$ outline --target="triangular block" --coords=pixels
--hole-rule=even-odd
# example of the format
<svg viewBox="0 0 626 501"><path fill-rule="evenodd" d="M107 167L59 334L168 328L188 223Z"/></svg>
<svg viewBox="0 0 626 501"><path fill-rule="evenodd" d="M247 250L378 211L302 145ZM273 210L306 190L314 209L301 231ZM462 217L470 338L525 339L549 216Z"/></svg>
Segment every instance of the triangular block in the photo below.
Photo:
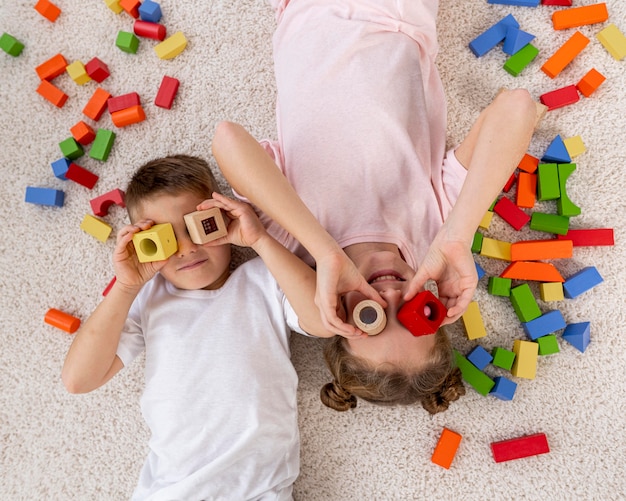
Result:
<svg viewBox="0 0 626 501"><path fill-rule="evenodd" d="M519 29L513 26L508 27L506 37L503 46L503 51L510 56L516 53L531 42L535 37L535 36Z"/></svg>
<svg viewBox="0 0 626 501"><path fill-rule="evenodd" d="M568 324L562 336L564 340L565 340L581 352L585 351L590 342L590 322L582 322L580 323Z"/></svg>
<svg viewBox="0 0 626 501"><path fill-rule="evenodd" d="M550 144L541 160L544 163L571 163L571 158L565 145L565 144L560 135L557 135L553 141Z"/></svg>

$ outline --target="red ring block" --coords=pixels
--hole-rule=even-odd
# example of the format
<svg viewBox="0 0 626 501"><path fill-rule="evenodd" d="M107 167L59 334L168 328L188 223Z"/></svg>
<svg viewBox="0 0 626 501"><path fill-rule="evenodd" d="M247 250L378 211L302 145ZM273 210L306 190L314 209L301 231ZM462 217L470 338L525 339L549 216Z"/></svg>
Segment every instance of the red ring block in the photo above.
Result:
<svg viewBox="0 0 626 501"><path fill-rule="evenodd" d="M410 331L413 336L421 336L435 333L442 323L447 314L447 309L432 292L425 290L416 295L414 298L404 304L398 311L397 317L401 324ZM425 310L426 306L430 309L430 313L426 315Z"/></svg>

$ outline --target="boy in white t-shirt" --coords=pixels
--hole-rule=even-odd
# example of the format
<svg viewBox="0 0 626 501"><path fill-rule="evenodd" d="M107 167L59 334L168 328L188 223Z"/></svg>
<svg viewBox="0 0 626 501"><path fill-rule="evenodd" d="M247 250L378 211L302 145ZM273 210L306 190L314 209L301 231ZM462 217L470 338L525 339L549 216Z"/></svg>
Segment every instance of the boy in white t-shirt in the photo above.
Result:
<svg viewBox="0 0 626 501"><path fill-rule="evenodd" d="M62 373L63 382L71 393L86 393L103 385L145 349L145 390L141 399L142 413L151 432L149 452L132 499L151 500L247 499L291 500L292 485L299 473L299 441L296 398L297 376L290 360L289 339L290 329L316 336L332 336L324 327L314 303L315 274L310 268L268 235L249 205L222 196L206 161L194 157L175 156L151 161L136 171L126 191L126 203L132 223L119 231L113 257L116 280L111 290L77 333L66 358ZM133 234L159 223L172 223L179 249L165 261L139 263L132 241ZM184 214L215 207L222 209L229 217L228 235L203 246L192 242L183 218ZM244 263L231 273L231 244L252 247L260 257Z"/></svg>

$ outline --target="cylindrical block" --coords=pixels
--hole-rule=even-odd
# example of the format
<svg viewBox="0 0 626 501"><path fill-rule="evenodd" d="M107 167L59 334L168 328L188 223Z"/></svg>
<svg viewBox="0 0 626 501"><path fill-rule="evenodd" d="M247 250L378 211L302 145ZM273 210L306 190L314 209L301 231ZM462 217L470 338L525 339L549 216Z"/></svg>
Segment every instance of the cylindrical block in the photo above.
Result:
<svg viewBox="0 0 626 501"><path fill-rule="evenodd" d="M367 334L371 336L379 334L386 327L386 315L382 306L372 300L363 300L357 304L353 311L353 319L357 327Z"/></svg>
<svg viewBox="0 0 626 501"><path fill-rule="evenodd" d="M149 38L161 41L165 40L166 34L166 28L164 25L156 23L139 20L134 21L134 33L138 36Z"/></svg>
<svg viewBox="0 0 626 501"><path fill-rule="evenodd" d="M53 308L48 310L44 318L44 322L72 334L77 331L81 323L80 319L62 311Z"/></svg>

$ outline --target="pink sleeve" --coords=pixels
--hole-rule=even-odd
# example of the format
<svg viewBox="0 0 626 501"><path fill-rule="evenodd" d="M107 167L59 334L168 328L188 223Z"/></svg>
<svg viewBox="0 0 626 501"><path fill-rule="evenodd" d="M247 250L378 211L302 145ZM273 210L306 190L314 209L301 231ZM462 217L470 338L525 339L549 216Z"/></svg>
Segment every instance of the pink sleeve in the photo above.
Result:
<svg viewBox="0 0 626 501"><path fill-rule="evenodd" d="M442 167L442 185L443 191L440 195L442 200L443 214L444 219L448 216L459 195L467 174L465 167L459 162L454 153L454 149L449 149L445 156Z"/></svg>

